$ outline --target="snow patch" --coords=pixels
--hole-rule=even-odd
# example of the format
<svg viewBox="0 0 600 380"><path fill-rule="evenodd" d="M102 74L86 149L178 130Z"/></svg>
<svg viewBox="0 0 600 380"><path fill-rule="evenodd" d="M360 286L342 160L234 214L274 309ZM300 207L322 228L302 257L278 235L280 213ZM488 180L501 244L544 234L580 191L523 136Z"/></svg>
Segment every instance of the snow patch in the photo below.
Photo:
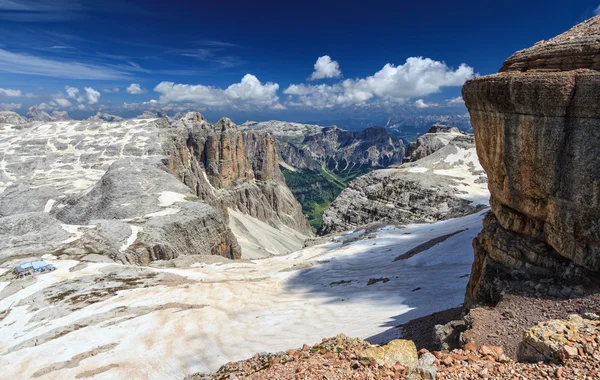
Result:
<svg viewBox="0 0 600 380"><path fill-rule="evenodd" d="M121 247L118 252L123 252L129 248L137 239L137 236L139 232L144 230L141 227L130 225L131 230L131 234L127 240Z"/></svg>
<svg viewBox="0 0 600 380"><path fill-rule="evenodd" d="M46 204L44 208L44 212L47 213L49 213L51 210L53 206L56 202L57 201L53 199L49 199Z"/></svg>
<svg viewBox="0 0 600 380"><path fill-rule="evenodd" d="M159 202L158 206L163 207L167 207L173 205L174 203L181 202L185 202L186 200L186 195L175 192L169 191L164 191L160 193L158 200Z"/></svg>

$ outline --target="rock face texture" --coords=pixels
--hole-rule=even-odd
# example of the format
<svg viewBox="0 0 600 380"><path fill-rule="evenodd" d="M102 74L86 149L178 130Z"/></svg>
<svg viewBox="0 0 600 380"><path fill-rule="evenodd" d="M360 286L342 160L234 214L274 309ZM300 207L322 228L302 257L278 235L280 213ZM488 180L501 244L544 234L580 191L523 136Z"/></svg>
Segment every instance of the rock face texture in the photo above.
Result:
<svg viewBox="0 0 600 380"><path fill-rule="evenodd" d="M27 120L15 112L11 111L0 111L0 124L9 124L18 125L23 124L27 122Z"/></svg>
<svg viewBox="0 0 600 380"><path fill-rule="evenodd" d="M413 162L428 156L447 145L457 136L465 136L466 134L455 127L437 124L433 124L427 132L427 133L419 137L416 141L409 144L406 150L405 162Z"/></svg>
<svg viewBox="0 0 600 380"><path fill-rule="evenodd" d="M481 164L488 174L492 209L485 221L483 231L475 241L475 261L466 297L466 305L479 301L494 301L493 273L521 269L530 273L538 272L568 277L588 271L596 273L600 270L600 151L600 121L596 95L600 87L600 65L597 56L600 49L600 17L594 17L557 37L516 53L506 61L498 74L468 80L463 89L463 97L469 110L476 138L477 151Z"/></svg>
<svg viewBox="0 0 600 380"><path fill-rule="evenodd" d="M457 135L450 143L431 155L415 162L388 169L377 170L357 178L350 183L347 189L340 194L324 214L322 227L317 233L321 235L349 230L371 223L401 223L432 222L465 215L474 211L487 204L488 198L485 173L478 163L472 135Z"/></svg>
<svg viewBox="0 0 600 380"><path fill-rule="evenodd" d="M359 132L348 131L337 127L321 127L316 125L272 121L263 123L247 122L240 127L245 130L258 130L267 131L276 139L278 152L283 162L297 169L319 170L322 166L335 173L340 173L373 168L384 168L394 164L401 163L404 155L404 145L400 139L390 136L386 129L382 127L371 127Z"/></svg>
<svg viewBox="0 0 600 380"><path fill-rule="evenodd" d="M34 122L18 126L6 124L0 137L0 213L0 258L17 255L66 254L78 257L90 254L102 254L118 261L145 265L154 260L168 260L184 255L218 255L230 258L240 258L240 246L231 228L227 209L233 209L251 220L260 220L272 227L276 234L280 227L295 231L299 240L309 228L279 171L273 140L266 134L257 135L242 133L225 118L215 126L206 122L200 114L191 113L171 124L165 119L137 119L109 122L97 120L50 122Z"/></svg>
<svg viewBox="0 0 600 380"><path fill-rule="evenodd" d="M172 125L179 131L167 148L171 153L169 163L170 172L195 191L196 195L212 204L241 211L273 226L286 226L303 233L310 234L310 229L298 203L287 186L279 167L275 141L267 133L250 131L242 132L228 119L224 118L214 126L209 123L198 113L189 113Z"/></svg>
<svg viewBox="0 0 600 380"><path fill-rule="evenodd" d="M48 112L44 111L39 108L34 106L30 108L27 114L27 118L31 121L51 122L54 121L67 121L71 119L66 111L60 111L54 110L50 115Z"/></svg>

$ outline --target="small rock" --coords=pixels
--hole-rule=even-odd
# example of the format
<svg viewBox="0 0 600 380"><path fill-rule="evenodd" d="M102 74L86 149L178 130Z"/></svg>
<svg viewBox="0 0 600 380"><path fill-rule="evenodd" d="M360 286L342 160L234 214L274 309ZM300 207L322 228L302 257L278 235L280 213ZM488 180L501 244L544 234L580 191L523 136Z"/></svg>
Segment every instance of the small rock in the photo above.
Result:
<svg viewBox="0 0 600 380"><path fill-rule="evenodd" d="M566 358L568 359L572 359L577 357L578 355L578 349L574 347L568 345L564 345L562 348L562 350L564 353Z"/></svg>

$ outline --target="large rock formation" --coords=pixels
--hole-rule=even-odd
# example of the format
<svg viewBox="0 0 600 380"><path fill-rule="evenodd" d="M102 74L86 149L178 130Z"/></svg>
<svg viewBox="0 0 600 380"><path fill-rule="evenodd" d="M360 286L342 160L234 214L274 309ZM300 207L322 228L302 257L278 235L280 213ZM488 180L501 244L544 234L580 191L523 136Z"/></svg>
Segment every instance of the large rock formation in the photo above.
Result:
<svg viewBox="0 0 600 380"><path fill-rule="evenodd" d="M51 122L54 121L67 121L71 119L67 112L63 111L53 110L50 114L36 106L32 106L34 107L30 107L29 111L27 114L27 118L31 121Z"/></svg>
<svg viewBox="0 0 600 380"><path fill-rule="evenodd" d="M488 174L492 208L484 223L484 229L474 243L475 261L466 297L466 305L479 301L493 301L496 293L493 283L494 275L519 270L529 273L555 274L564 277L600 271L600 125L597 94L600 89L600 17L594 17L557 37L516 53L506 61L498 74L481 77L468 81L463 88L463 97L469 110L476 137L477 151L481 164Z"/></svg>
<svg viewBox="0 0 600 380"><path fill-rule="evenodd" d="M0 163L0 258L17 255L49 253L74 255L103 254L123 262L146 264L154 260L172 259L182 255L219 255L231 258L240 258L240 246L229 226L235 222L228 217L228 209L247 217L246 225L259 222L271 227L274 235L280 230L296 232L297 245L302 245L302 238L309 230L299 206L287 188L278 167L273 140L266 134L242 133L225 118L215 126L206 122L200 114L191 113L171 125L166 119L136 119L110 123L96 120L5 125L0 140L0 152L5 152ZM269 237L261 237L268 243L264 254L284 253L273 249ZM244 229L237 228L241 238L248 240Z"/></svg>
<svg viewBox="0 0 600 380"><path fill-rule="evenodd" d="M18 125L23 124L27 122L27 120L15 112L13 111L0 111L0 124L9 124Z"/></svg>
<svg viewBox="0 0 600 380"><path fill-rule="evenodd" d="M455 127L438 124L433 124L425 134L421 136L414 142L410 143L407 147L405 161L410 162L416 161L429 155L449 144L456 136L464 136L466 134Z"/></svg>
<svg viewBox="0 0 600 380"><path fill-rule="evenodd" d="M485 175L477 159L472 135L459 134L445 146L429 156L415 162L403 164L399 167L377 170L356 178L336 199L325 213L319 235L349 230L371 223L403 223L432 222L465 215L487 205L488 197Z"/></svg>
<svg viewBox="0 0 600 380"><path fill-rule="evenodd" d="M393 164L401 163L404 155L404 145L399 138L391 136L384 127L371 127L359 132L348 131L337 127L321 127L317 125L271 121L262 123L250 122L245 123L240 127L245 130L260 130L267 131L278 141L278 151L283 162L291 167L302 170L306 169L317 171L323 167L335 173L349 172L366 169L383 168Z"/></svg>

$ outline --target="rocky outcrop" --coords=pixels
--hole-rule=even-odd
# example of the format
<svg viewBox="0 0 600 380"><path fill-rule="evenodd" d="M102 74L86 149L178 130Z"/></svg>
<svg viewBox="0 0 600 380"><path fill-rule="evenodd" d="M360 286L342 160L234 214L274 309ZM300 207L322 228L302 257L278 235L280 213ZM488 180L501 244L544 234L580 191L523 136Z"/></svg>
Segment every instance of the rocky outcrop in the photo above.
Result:
<svg viewBox="0 0 600 380"><path fill-rule="evenodd" d="M28 121L27 120L15 112L13 111L0 111L0 124L10 124L17 125L24 124Z"/></svg>
<svg viewBox="0 0 600 380"><path fill-rule="evenodd" d="M566 278L600 271L600 157L600 123L596 94L600 86L600 76L597 55L600 48L600 17L594 17L557 37L516 53L506 61L498 74L468 80L463 89L463 97L471 115L480 162L488 175L492 209L485 222L483 231L475 241L475 261L466 297L466 305L481 301L493 301L493 279L497 272L506 273L516 270L530 274L542 272Z"/></svg>
<svg viewBox="0 0 600 380"><path fill-rule="evenodd" d="M25 254L38 255L44 253L66 254L76 257L92 254L102 254L118 261L145 265L152 261L173 259L185 255L218 255L230 258L241 258L241 248L237 241L255 221L265 222L276 236L280 228L300 244L309 230L298 204L287 187L278 166L274 141L265 133L241 133L229 120L224 119L214 126L205 121L201 114L191 113L178 121L169 122L165 119L138 119L109 122L101 120L74 121L48 124L34 123L17 126L8 125L0 139L0 151L12 153L3 156L0 173L0 236L5 244L0 244L0 258ZM237 238L232 231L228 210L235 210L238 218L245 217L246 228Z"/></svg>
<svg viewBox="0 0 600 380"><path fill-rule="evenodd" d="M197 196L223 208L233 208L277 227L286 226L303 233L310 234L310 229L299 204L287 186L279 167L275 141L267 133L250 131L242 132L228 119L222 119L214 127L198 113L189 113L172 125L179 131L172 136L171 142L167 148L170 152L169 167L170 172L193 189ZM186 136L185 141L179 136Z"/></svg>
<svg viewBox="0 0 600 380"><path fill-rule="evenodd" d="M88 119L91 120L98 120L112 122L118 121L122 121L123 119L124 118L118 116L106 113L98 112L93 116Z"/></svg>
<svg viewBox="0 0 600 380"><path fill-rule="evenodd" d="M429 156L416 162L404 164L400 167L377 170L356 178L335 200L323 216L323 224L318 234L326 234L354 229L360 226L372 223L405 223L432 222L465 215L487 205L488 199L485 175L477 160L472 136L460 136L451 141L448 145Z"/></svg>
<svg viewBox="0 0 600 380"><path fill-rule="evenodd" d="M26 116L31 121L51 122L56 121L67 121L71 119L66 111L59 111L55 110L50 113L46 112L35 106L34 106L29 109L29 111Z"/></svg>
<svg viewBox="0 0 600 380"><path fill-rule="evenodd" d="M444 147L457 136L465 136L466 134L455 127L438 124L433 124L427 132L427 133L419 137L416 141L411 143L407 146L406 153L404 160L406 162L413 162L428 156L432 154L436 151Z"/></svg>

